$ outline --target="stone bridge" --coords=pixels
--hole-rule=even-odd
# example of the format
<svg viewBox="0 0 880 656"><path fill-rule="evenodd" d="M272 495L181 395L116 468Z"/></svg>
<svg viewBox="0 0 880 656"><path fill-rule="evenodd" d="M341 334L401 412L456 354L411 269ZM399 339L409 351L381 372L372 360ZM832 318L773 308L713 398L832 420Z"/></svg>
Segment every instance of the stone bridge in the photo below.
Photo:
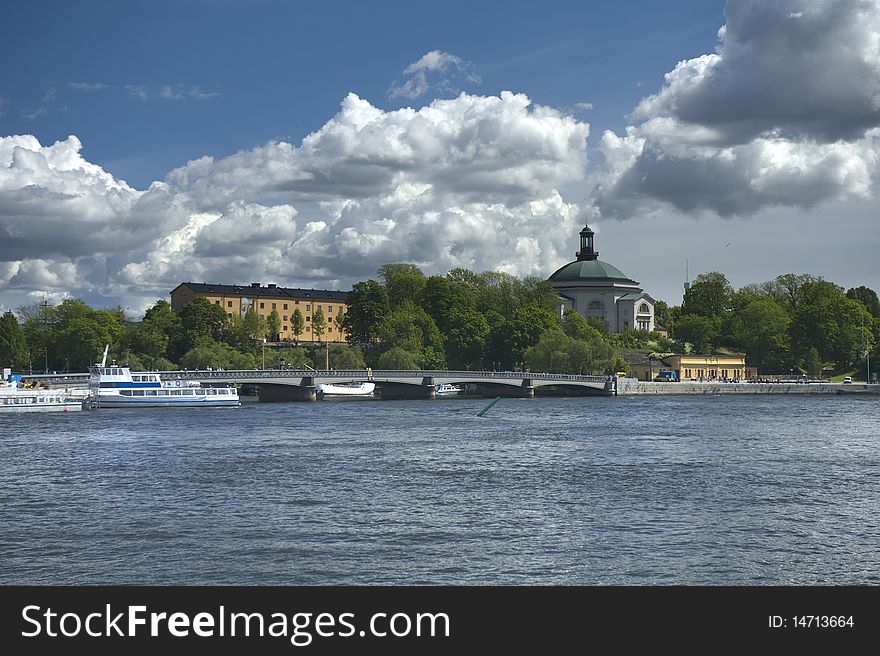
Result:
<svg viewBox="0 0 880 656"><path fill-rule="evenodd" d="M374 382L382 399L422 399L435 397L435 386L442 384L471 385L480 394L487 396L518 397L534 397L536 388L547 387L560 394L583 395L611 395L615 393L614 377L505 371L387 370L328 370L272 369L268 370L223 370L167 371L159 372L163 380L193 380L208 384L248 384L258 386L260 401L307 401L316 399L316 386L321 383ZM25 380L39 381L50 387L87 385L88 374L46 375L25 375Z"/></svg>

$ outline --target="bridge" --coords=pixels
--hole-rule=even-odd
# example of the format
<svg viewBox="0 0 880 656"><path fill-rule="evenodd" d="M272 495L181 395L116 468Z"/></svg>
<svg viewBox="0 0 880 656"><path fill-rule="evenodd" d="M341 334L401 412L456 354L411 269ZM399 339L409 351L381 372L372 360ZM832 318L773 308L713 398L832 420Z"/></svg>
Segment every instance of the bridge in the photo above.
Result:
<svg viewBox="0 0 880 656"><path fill-rule="evenodd" d="M187 370L158 372L163 380L183 380L198 381L207 385L233 384L238 385L256 385L260 401L316 401L316 386L321 383L375 382L379 397L386 399L426 399L435 397L435 386L446 383L473 386L477 393L486 396L529 398L535 396L535 388L551 388L554 393L576 395L614 395L616 390L613 376L572 375L514 371L382 370L329 370L272 369L268 370ZM64 374L34 375L22 374L24 381L37 381L49 387L87 386L89 374Z"/></svg>

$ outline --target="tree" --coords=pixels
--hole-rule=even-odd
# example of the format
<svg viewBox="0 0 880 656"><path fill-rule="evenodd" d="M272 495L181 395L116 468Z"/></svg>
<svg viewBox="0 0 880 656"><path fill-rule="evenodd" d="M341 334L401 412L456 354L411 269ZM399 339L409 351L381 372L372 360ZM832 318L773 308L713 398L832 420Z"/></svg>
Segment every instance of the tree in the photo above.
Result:
<svg viewBox="0 0 880 656"><path fill-rule="evenodd" d="M333 344L329 346L329 360L331 368L339 370L360 370L367 368L360 350L355 347L342 344Z"/></svg>
<svg viewBox="0 0 880 656"><path fill-rule="evenodd" d="M598 332L588 340L571 337L554 327L543 334L537 344L527 349L525 353L525 362L530 370L551 373L561 373L595 375L612 372L612 366L617 364L616 353L613 348L603 341Z"/></svg>
<svg viewBox="0 0 880 656"><path fill-rule="evenodd" d="M416 370L420 369L417 356L400 347L395 347L380 355L378 362L378 368L384 370Z"/></svg>
<svg viewBox="0 0 880 656"><path fill-rule="evenodd" d="M386 264L379 267L378 272L380 278L384 281L391 307L397 307L408 301L415 304L419 303L426 284L426 278L422 272L417 266L410 264Z"/></svg>
<svg viewBox="0 0 880 656"><path fill-rule="evenodd" d="M444 332L445 341L444 346L447 358L448 366L453 369L469 370L479 368L484 359L488 337L490 332L490 326L483 314L470 307L452 309L447 318L448 326Z"/></svg>
<svg viewBox="0 0 880 656"><path fill-rule="evenodd" d="M707 353L712 342L718 335L720 323L720 318L710 318L702 315L688 314L680 317L676 323L675 332L675 337L681 344L690 343L696 353Z"/></svg>
<svg viewBox="0 0 880 656"><path fill-rule="evenodd" d="M349 294L347 303L348 309L344 319L344 327L346 334L346 339L352 344L368 344L377 339L379 326L390 311L388 293L384 286L374 280L356 283Z"/></svg>
<svg viewBox="0 0 880 656"><path fill-rule="evenodd" d="M299 335L303 333L305 328L305 323L303 315L299 308L296 308L293 313L291 319L291 331L294 336L296 342L298 343Z"/></svg>
<svg viewBox="0 0 880 656"><path fill-rule="evenodd" d="M184 334L183 345L188 350L192 348L196 342L203 338L208 337L215 340L220 339L227 324L227 315L223 308L202 297L198 297L187 304L181 309L179 315Z"/></svg>
<svg viewBox="0 0 880 656"><path fill-rule="evenodd" d="M875 318L880 318L880 302L876 293L871 289L863 286L847 290L846 295L848 298L859 301L863 304L871 315Z"/></svg>
<svg viewBox="0 0 880 656"><path fill-rule="evenodd" d="M312 326L312 332L318 342L322 341L322 338L326 330L327 322L322 309L319 306L313 311L311 320Z"/></svg>
<svg viewBox="0 0 880 656"><path fill-rule="evenodd" d="M12 312L7 311L0 318L0 367L7 366L13 369L18 370L25 368L28 364L28 354L27 343L20 325Z"/></svg>
<svg viewBox="0 0 880 656"><path fill-rule="evenodd" d="M805 358L805 367L807 374L811 377L815 378L821 375L823 367L817 350L815 347L811 347Z"/></svg>
<svg viewBox="0 0 880 656"><path fill-rule="evenodd" d="M733 336L736 343L744 349L749 363L760 371L782 371L788 358L789 348L789 330L790 318L786 311L774 301L766 297L752 300L735 317L733 328Z"/></svg>
<svg viewBox="0 0 880 656"><path fill-rule="evenodd" d="M443 339L434 321L422 308L409 303L405 304L391 311L384 319L378 328L378 336L383 348L387 350L400 347L415 357L420 368L432 369L445 367L445 354L443 346Z"/></svg>
<svg viewBox="0 0 880 656"><path fill-rule="evenodd" d="M733 290L725 275L719 272L712 272L698 275L684 295L683 310L686 314L695 314L707 317L719 317L724 313L730 310Z"/></svg>
<svg viewBox="0 0 880 656"><path fill-rule="evenodd" d="M858 360L865 344L865 332L872 327L873 319L862 302L847 297L841 287L826 281L821 280L803 285L798 305L793 317L790 333L793 347L797 354L804 355L814 346L823 361L833 361L840 369L850 366Z"/></svg>
<svg viewBox="0 0 880 656"><path fill-rule="evenodd" d="M281 320L278 312L276 308L273 308L266 319L266 337L271 341L278 341L281 328Z"/></svg>

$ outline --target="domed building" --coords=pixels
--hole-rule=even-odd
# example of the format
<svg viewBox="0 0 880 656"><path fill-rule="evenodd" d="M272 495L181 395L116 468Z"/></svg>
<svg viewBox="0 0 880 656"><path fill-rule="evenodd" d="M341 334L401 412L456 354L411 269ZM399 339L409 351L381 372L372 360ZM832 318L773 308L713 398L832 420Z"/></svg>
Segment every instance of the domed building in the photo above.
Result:
<svg viewBox="0 0 880 656"><path fill-rule="evenodd" d="M580 232L580 249L576 254L577 259L560 268L549 277L549 281L561 297L561 311L572 307L584 317L600 319L606 322L613 333L631 329L654 330L654 308L656 301L639 287L639 282L630 279L616 267L598 259L599 252L594 249L594 233L587 224Z"/></svg>

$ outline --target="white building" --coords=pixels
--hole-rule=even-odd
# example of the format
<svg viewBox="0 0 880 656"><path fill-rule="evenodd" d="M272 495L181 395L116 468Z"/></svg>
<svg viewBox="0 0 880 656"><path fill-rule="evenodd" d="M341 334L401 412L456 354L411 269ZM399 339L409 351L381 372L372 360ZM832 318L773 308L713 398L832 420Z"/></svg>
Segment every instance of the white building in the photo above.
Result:
<svg viewBox="0 0 880 656"><path fill-rule="evenodd" d="M638 282L630 279L617 268L598 259L598 252L594 250L594 232L587 225L580 233L580 249L576 255L577 259L560 268L550 276L549 281L562 298L561 309L574 308L584 317L600 319L606 322L613 333L630 329L654 330L654 306L656 302L652 297L643 291Z"/></svg>

